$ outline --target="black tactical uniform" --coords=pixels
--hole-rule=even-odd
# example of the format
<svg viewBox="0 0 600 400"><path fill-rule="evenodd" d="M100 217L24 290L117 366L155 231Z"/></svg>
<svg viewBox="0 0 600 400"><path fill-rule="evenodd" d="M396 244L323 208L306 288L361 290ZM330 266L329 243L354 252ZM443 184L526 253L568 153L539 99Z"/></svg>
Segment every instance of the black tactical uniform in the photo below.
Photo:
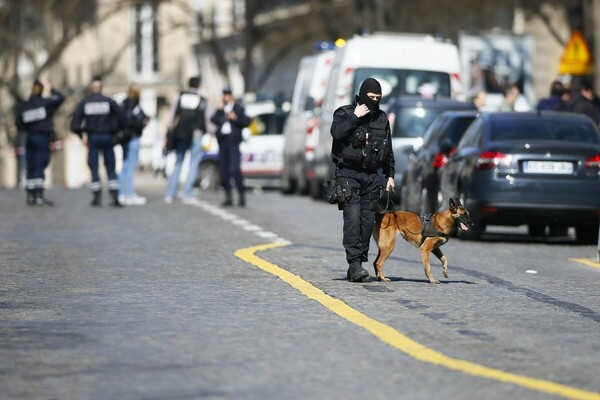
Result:
<svg viewBox="0 0 600 400"><path fill-rule="evenodd" d="M385 183L384 178L393 178L395 161L392 150L390 129L386 114L378 108L378 101L370 100L365 94L370 92L381 94L381 87L376 80L369 78L362 84L355 103L338 108L334 113L331 129L333 140L331 156L336 166L336 184L344 189L345 197L343 201L343 244L349 266L347 278L354 282L361 282L370 280L368 272L362 268L362 262L367 262L369 247L376 211L374 205ZM357 104L366 104L371 112L359 118L354 112Z"/></svg>
<svg viewBox="0 0 600 400"><path fill-rule="evenodd" d="M50 97L42 98L43 84L36 80L33 86L31 97L18 108L16 121L19 131L26 136L26 153L27 175L26 189L27 193L27 205L52 205L52 202L44 198L44 182L45 178L44 171L50 160L50 142L54 134L52 117L55 112L64 101L66 97L52 88Z"/></svg>
<svg viewBox="0 0 600 400"><path fill-rule="evenodd" d="M102 188L98 171L99 163L99 153L102 152L105 166L108 177L108 186L111 197L111 205L121 207L118 198L118 191L119 187L115 167L115 161L113 135L127 126L124 112L115 101L101 93L102 86L100 78L94 78L91 85L92 93L82 100L75 109L71 123L71 130L81 137L84 131L88 134L88 164L93 179L90 186L93 196L92 206L101 206L101 192Z"/></svg>

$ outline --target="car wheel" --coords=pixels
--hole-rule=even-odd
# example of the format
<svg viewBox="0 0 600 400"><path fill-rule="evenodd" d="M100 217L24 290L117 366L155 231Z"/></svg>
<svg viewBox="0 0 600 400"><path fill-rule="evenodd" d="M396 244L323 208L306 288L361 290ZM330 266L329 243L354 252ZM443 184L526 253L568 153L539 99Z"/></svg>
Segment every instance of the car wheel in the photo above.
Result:
<svg viewBox="0 0 600 400"><path fill-rule="evenodd" d="M594 244L598 243L599 228L598 224L587 224L585 225L579 225L575 227L577 243L582 244Z"/></svg>
<svg viewBox="0 0 600 400"><path fill-rule="evenodd" d="M421 215L424 215L432 212L430 210L429 200L428 196L429 197L427 188L422 188L421 192L420 201L420 211Z"/></svg>
<svg viewBox="0 0 600 400"><path fill-rule="evenodd" d="M289 174L285 173L284 173L282 177L281 192L283 194L293 194L295 190L295 186L292 179L290 178Z"/></svg>
<svg viewBox="0 0 600 400"><path fill-rule="evenodd" d="M484 230L485 230L485 226L482 222L472 218L473 224L468 231L463 231L457 227L457 235L459 239L464 240L479 241Z"/></svg>
<svg viewBox="0 0 600 400"><path fill-rule="evenodd" d="M438 199L439 193L431 193L428 189L424 187L421 192L421 210L422 214L433 213L437 212L438 208Z"/></svg>
<svg viewBox="0 0 600 400"><path fill-rule="evenodd" d="M400 203L402 210L406 211L410 211L407 208L408 201L407 198L407 194L406 185L402 185L400 189Z"/></svg>
<svg viewBox="0 0 600 400"><path fill-rule="evenodd" d="M475 216L471 213L471 217L473 224L468 231L463 231L457 227L457 235L459 239L466 240L470 240L477 241L481 239L481 236L485 229L485 223L480 220ZM462 204L465 205L467 199L462 193L457 196Z"/></svg>
<svg viewBox="0 0 600 400"><path fill-rule="evenodd" d="M436 200L435 207L435 211L439 210L442 207L443 203L443 194L441 190L438 190Z"/></svg>
<svg viewBox="0 0 600 400"><path fill-rule="evenodd" d="M315 200L319 200L324 199L323 189L322 187L323 183L318 179L314 178L316 179L311 179L309 185L309 194L311 198Z"/></svg>
<svg viewBox="0 0 600 400"><path fill-rule="evenodd" d="M219 170L216 162L212 161L205 161L200 164L198 174L198 187L202 190L216 190L220 185L220 179Z"/></svg>
<svg viewBox="0 0 600 400"><path fill-rule="evenodd" d="M529 224L528 227L529 236L534 236L536 237L545 236L545 228L546 228L544 224Z"/></svg>

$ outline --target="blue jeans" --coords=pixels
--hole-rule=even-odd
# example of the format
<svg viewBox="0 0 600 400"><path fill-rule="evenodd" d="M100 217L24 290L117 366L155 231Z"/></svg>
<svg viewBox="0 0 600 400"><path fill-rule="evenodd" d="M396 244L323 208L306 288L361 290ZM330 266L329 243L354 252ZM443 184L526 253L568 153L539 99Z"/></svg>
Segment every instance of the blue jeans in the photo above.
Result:
<svg viewBox="0 0 600 400"><path fill-rule="evenodd" d="M165 197L175 198L177 190L179 183L179 178L181 171L182 166L185 155L188 149L188 145L183 142L176 142L175 146L176 158L175 166L173 171L168 181Z"/></svg>
<svg viewBox="0 0 600 400"><path fill-rule="evenodd" d="M190 153L190 158L189 169L183 192L183 197L193 197L193 190L194 184L197 178L199 165L203 155L202 142L202 135L194 135L193 141Z"/></svg>
<svg viewBox="0 0 600 400"><path fill-rule="evenodd" d="M123 162L121 171L119 175L119 181L120 195L127 197L133 196L135 194L133 181L136 171L138 163L140 144L140 137L134 137L123 147Z"/></svg>

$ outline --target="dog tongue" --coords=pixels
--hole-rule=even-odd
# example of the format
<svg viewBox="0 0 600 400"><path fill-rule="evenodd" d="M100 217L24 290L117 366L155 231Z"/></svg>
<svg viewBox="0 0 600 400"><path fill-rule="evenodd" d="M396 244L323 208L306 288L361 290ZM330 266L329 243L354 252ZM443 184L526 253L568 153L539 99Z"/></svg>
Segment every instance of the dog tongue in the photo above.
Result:
<svg viewBox="0 0 600 400"><path fill-rule="evenodd" d="M460 228L464 231L468 231L469 229L467 225L461 222L460 223Z"/></svg>

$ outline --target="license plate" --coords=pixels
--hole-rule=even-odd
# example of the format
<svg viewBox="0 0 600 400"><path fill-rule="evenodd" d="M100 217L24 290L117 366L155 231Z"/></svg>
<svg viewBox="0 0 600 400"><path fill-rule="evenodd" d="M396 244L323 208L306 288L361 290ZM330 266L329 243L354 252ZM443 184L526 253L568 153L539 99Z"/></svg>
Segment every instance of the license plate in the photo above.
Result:
<svg viewBox="0 0 600 400"><path fill-rule="evenodd" d="M540 161L525 161L523 164L523 173L550 174L573 174L573 164L569 162L562 162Z"/></svg>

